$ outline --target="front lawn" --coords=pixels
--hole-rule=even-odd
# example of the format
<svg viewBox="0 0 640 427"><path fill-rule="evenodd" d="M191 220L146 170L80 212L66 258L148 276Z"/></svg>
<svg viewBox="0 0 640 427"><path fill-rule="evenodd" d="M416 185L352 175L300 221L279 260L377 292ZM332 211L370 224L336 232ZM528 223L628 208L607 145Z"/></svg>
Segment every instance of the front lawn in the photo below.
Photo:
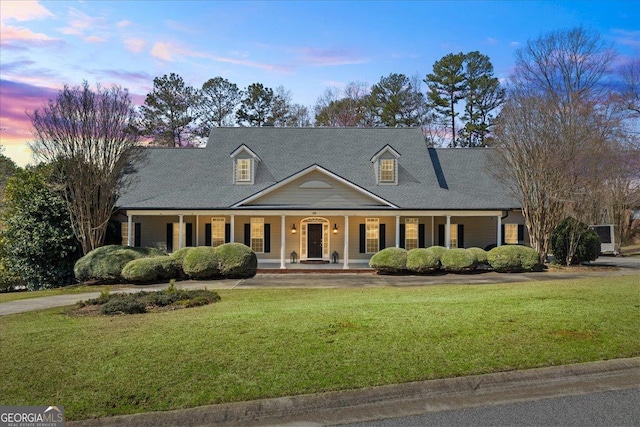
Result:
<svg viewBox="0 0 640 427"><path fill-rule="evenodd" d="M216 304L184 310L111 317L79 317L68 314L68 307L0 317L0 405L64 405L67 419L72 420L156 410L165 410L209 404L334 390L640 355L640 275L498 285L447 285L411 288L220 290L221 301Z"/></svg>
<svg viewBox="0 0 640 427"><path fill-rule="evenodd" d="M73 286L69 286L52 289L35 291L24 291L6 292L0 293L0 303L42 297L73 294L83 293L100 292L106 290L115 291L119 289L128 287L128 285L75 285Z"/></svg>

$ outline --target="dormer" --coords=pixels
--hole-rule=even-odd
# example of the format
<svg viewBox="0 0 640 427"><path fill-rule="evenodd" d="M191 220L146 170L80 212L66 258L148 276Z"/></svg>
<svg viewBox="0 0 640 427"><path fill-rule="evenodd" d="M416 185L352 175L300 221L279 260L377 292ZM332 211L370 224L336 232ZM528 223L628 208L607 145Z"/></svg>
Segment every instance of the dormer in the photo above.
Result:
<svg viewBox="0 0 640 427"><path fill-rule="evenodd" d="M254 182L257 165L261 160L251 149L244 144L243 144L230 154L230 156L233 160L233 183L237 185L252 185Z"/></svg>
<svg viewBox="0 0 640 427"><path fill-rule="evenodd" d="M400 155L397 151L387 144L370 159L374 166L374 170L376 178L376 183L379 185L398 185L398 159Z"/></svg>

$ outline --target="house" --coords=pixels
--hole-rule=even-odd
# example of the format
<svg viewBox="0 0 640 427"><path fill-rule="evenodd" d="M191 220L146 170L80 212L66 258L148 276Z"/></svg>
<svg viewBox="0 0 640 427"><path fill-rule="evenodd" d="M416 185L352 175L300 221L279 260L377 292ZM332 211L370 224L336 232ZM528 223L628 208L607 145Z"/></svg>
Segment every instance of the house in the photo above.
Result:
<svg viewBox="0 0 640 427"><path fill-rule="evenodd" d="M260 265L277 264L286 269L294 251L300 261L329 261L336 257L345 270L351 265L366 264L374 253L388 246L411 248L441 245L451 248L526 243L525 227L520 205L488 171L487 159L492 155L492 149L433 149L426 146L420 128L315 128L238 127L214 129L205 148L149 148L145 159L133 176L132 183L116 202L123 215L122 233L124 244L159 247L171 252L185 246L216 246L229 241L244 243L256 252Z"/></svg>

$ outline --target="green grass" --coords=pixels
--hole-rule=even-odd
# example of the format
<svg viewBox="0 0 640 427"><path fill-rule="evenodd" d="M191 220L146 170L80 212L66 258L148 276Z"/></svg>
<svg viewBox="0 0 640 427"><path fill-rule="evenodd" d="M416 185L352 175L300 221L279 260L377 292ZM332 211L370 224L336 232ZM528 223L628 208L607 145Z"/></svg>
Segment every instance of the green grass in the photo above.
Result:
<svg viewBox="0 0 640 427"><path fill-rule="evenodd" d="M26 299L50 296L84 293L93 292L100 292L107 288L113 291L127 286L125 285L78 285L73 286L63 287L54 289L35 291L22 291L16 292L0 293L0 303Z"/></svg>
<svg viewBox="0 0 640 427"><path fill-rule="evenodd" d="M167 410L209 404L353 388L640 355L640 275L602 278L498 285L449 285L403 288L276 290L220 290L222 301L209 306L149 314L108 317L75 317L67 314L68 309L55 309L0 317L0 405L63 405L69 420L148 411Z"/></svg>

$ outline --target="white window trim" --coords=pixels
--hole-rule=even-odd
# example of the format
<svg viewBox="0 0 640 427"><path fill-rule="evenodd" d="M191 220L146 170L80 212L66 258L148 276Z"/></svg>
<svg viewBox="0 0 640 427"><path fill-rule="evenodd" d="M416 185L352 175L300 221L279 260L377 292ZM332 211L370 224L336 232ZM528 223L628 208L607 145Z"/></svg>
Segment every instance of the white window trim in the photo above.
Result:
<svg viewBox="0 0 640 427"><path fill-rule="evenodd" d="M379 161L379 184L397 184L397 159L384 159L380 158ZM385 172L389 172L389 170L385 170L383 166L385 163L392 165L390 170L391 174L391 179L384 179L383 177Z"/></svg>
<svg viewBox="0 0 640 427"><path fill-rule="evenodd" d="M215 217L210 221L212 221L211 234L211 243L214 248L218 246L225 243L225 217ZM218 236L215 234L218 233Z"/></svg>
<svg viewBox="0 0 640 427"><path fill-rule="evenodd" d="M406 250L409 250L420 247L419 236L419 222L418 218L405 218L405 239L404 246ZM415 234L415 237L410 237L410 234ZM410 245L410 240L412 242Z"/></svg>
<svg viewBox="0 0 640 427"><path fill-rule="evenodd" d="M504 224L504 243L507 244L518 244L518 224L514 224L508 223L510 224Z"/></svg>
<svg viewBox="0 0 640 427"><path fill-rule="evenodd" d="M178 250L179 248L183 248L186 247L186 222L182 222L182 245L179 245L179 229L180 223L178 222L174 222L173 225L173 250L174 252Z"/></svg>
<svg viewBox="0 0 640 427"><path fill-rule="evenodd" d="M255 253L264 253L264 217L252 217L250 220L250 246ZM261 233L260 231L261 236L254 236L254 230L258 231L256 230L260 227ZM261 241L259 247L256 243L254 246L254 239L257 241Z"/></svg>
<svg viewBox="0 0 640 427"><path fill-rule="evenodd" d="M121 237L122 235L121 245L126 246L128 242L128 222L124 220L121 224ZM132 245L130 246L135 246L135 239L136 235L135 233L136 227L136 223L132 221L131 241Z"/></svg>
<svg viewBox="0 0 640 427"><path fill-rule="evenodd" d="M379 251L380 240L379 231L379 218L366 218L365 223L365 254L373 254ZM370 250L369 242L373 243L375 240L375 250ZM375 238L369 237L370 231L372 235L375 234Z"/></svg>
<svg viewBox="0 0 640 427"><path fill-rule="evenodd" d="M234 177L235 183L242 184L253 184L253 160L251 159L241 158L243 159L235 159ZM246 171L246 178L241 178L240 173ZM246 163L247 168L240 168L240 164Z"/></svg>
<svg viewBox="0 0 640 427"><path fill-rule="evenodd" d="M451 223L450 226L450 240L449 238L450 244L450 248L453 249L458 248L458 224L456 223Z"/></svg>

